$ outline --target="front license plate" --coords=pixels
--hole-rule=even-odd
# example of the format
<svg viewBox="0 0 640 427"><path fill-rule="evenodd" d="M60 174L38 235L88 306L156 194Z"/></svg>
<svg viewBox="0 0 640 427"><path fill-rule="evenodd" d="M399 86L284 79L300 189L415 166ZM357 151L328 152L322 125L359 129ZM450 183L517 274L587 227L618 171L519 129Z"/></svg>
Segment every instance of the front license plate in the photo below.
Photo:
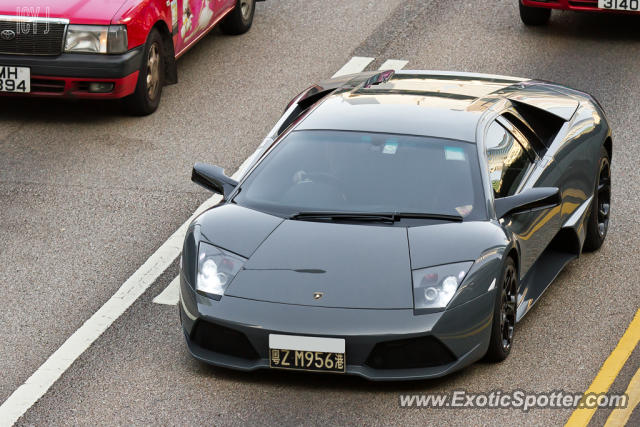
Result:
<svg viewBox="0 0 640 427"><path fill-rule="evenodd" d="M269 334L269 342L270 364L271 368L296 370L345 373L346 364L345 353L345 339L281 335Z"/></svg>
<svg viewBox="0 0 640 427"><path fill-rule="evenodd" d="M4 66L0 65L0 92L5 92L30 93L30 68L20 67Z"/></svg>
<svg viewBox="0 0 640 427"><path fill-rule="evenodd" d="M598 7L601 9L615 10L634 11L640 11L640 0L598 0Z"/></svg>

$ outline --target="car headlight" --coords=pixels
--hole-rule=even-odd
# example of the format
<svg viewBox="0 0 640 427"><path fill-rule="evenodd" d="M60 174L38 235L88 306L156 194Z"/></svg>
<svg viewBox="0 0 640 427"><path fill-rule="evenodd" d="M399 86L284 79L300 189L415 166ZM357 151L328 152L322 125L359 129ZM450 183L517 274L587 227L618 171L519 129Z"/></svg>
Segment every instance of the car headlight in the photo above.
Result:
<svg viewBox="0 0 640 427"><path fill-rule="evenodd" d="M215 299L219 300L224 293L229 284L244 265L245 259L214 246L200 241L199 247L198 264L198 272L196 280L196 289L197 291Z"/></svg>
<svg viewBox="0 0 640 427"><path fill-rule="evenodd" d="M126 26L122 25L108 26L86 25L69 25L67 31L65 43L65 52L88 53L113 54L119 54L127 52L128 48L128 39Z"/></svg>
<svg viewBox="0 0 640 427"><path fill-rule="evenodd" d="M425 309L444 309L452 299L473 263L471 262L462 262L453 264L443 265L416 270L412 272L413 277L414 297L414 307L416 310Z"/></svg>

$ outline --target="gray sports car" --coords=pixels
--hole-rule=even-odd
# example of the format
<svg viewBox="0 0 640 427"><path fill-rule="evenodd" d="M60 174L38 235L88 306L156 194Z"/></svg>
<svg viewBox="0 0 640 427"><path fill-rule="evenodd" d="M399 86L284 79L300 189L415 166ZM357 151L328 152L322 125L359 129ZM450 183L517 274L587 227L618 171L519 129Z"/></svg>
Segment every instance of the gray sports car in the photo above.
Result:
<svg viewBox="0 0 640 427"><path fill-rule="evenodd" d="M223 195L222 202L193 221L185 238L181 264L180 317L189 351L198 359L219 366L243 370L270 368L355 374L374 380L418 379L443 376L482 358L492 361L505 360L514 344L514 326L531 308L566 264L586 250L598 250L607 235L610 211L612 136L601 106L588 94L547 82L492 75L424 71L382 72L355 74L314 85L293 99L238 183L216 166L195 164L192 181Z"/></svg>

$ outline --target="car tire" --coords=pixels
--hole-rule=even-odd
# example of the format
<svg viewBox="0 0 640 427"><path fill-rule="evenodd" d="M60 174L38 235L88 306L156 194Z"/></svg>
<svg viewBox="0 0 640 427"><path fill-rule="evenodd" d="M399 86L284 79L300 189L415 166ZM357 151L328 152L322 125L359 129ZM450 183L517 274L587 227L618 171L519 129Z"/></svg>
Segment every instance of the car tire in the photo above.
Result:
<svg viewBox="0 0 640 427"><path fill-rule="evenodd" d="M255 12L255 6L256 0L237 0L235 9L225 17L221 23L221 28L224 33L231 35L238 35L246 33L251 28Z"/></svg>
<svg viewBox="0 0 640 427"><path fill-rule="evenodd" d="M503 269L501 280L496 289L496 295L492 325L491 335L487 352L485 356L485 361L497 363L505 360L508 356L512 348L516 318L516 307L518 283L518 278L517 271L514 260L509 256Z"/></svg>
<svg viewBox="0 0 640 427"><path fill-rule="evenodd" d="M138 116L144 116L149 115L156 111L160 103L165 78L164 73L163 38L157 30L153 29L150 34L144 48L144 53L135 92L123 100L126 109L130 114Z"/></svg>
<svg viewBox="0 0 640 427"><path fill-rule="evenodd" d="M599 160L598 169L590 212L586 229L586 236L583 248L586 251L595 251L599 249L604 242L608 231L611 205L611 184L610 157L608 151L602 146Z"/></svg>
<svg viewBox="0 0 640 427"><path fill-rule="evenodd" d="M524 24L528 26L541 26L547 24L550 19L551 13L551 9L538 7L528 7L519 2L519 10L521 19Z"/></svg>

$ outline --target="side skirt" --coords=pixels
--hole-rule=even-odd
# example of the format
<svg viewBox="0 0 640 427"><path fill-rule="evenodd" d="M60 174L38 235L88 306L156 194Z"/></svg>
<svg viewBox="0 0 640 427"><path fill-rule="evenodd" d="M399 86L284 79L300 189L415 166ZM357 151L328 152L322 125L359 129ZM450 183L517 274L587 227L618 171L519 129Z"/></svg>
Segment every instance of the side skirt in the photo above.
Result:
<svg viewBox="0 0 640 427"><path fill-rule="evenodd" d="M516 322L520 321L539 299L548 287L569 262L578 257L577 253L573 253L556 249L552 243L541 255L531 268L521 283L518 295L518 303L516 317Z"/></svg>
<svg viewBox="0 0 640 427"><path fill-rule="evenodd" d="M516 320L517 323L525 316L559 274L570 261L579 257L581 253L586 234L585 226L590 210L589 210L593 196L583 202L566 221L561 229L522 280L518 293Z"/></svg>

